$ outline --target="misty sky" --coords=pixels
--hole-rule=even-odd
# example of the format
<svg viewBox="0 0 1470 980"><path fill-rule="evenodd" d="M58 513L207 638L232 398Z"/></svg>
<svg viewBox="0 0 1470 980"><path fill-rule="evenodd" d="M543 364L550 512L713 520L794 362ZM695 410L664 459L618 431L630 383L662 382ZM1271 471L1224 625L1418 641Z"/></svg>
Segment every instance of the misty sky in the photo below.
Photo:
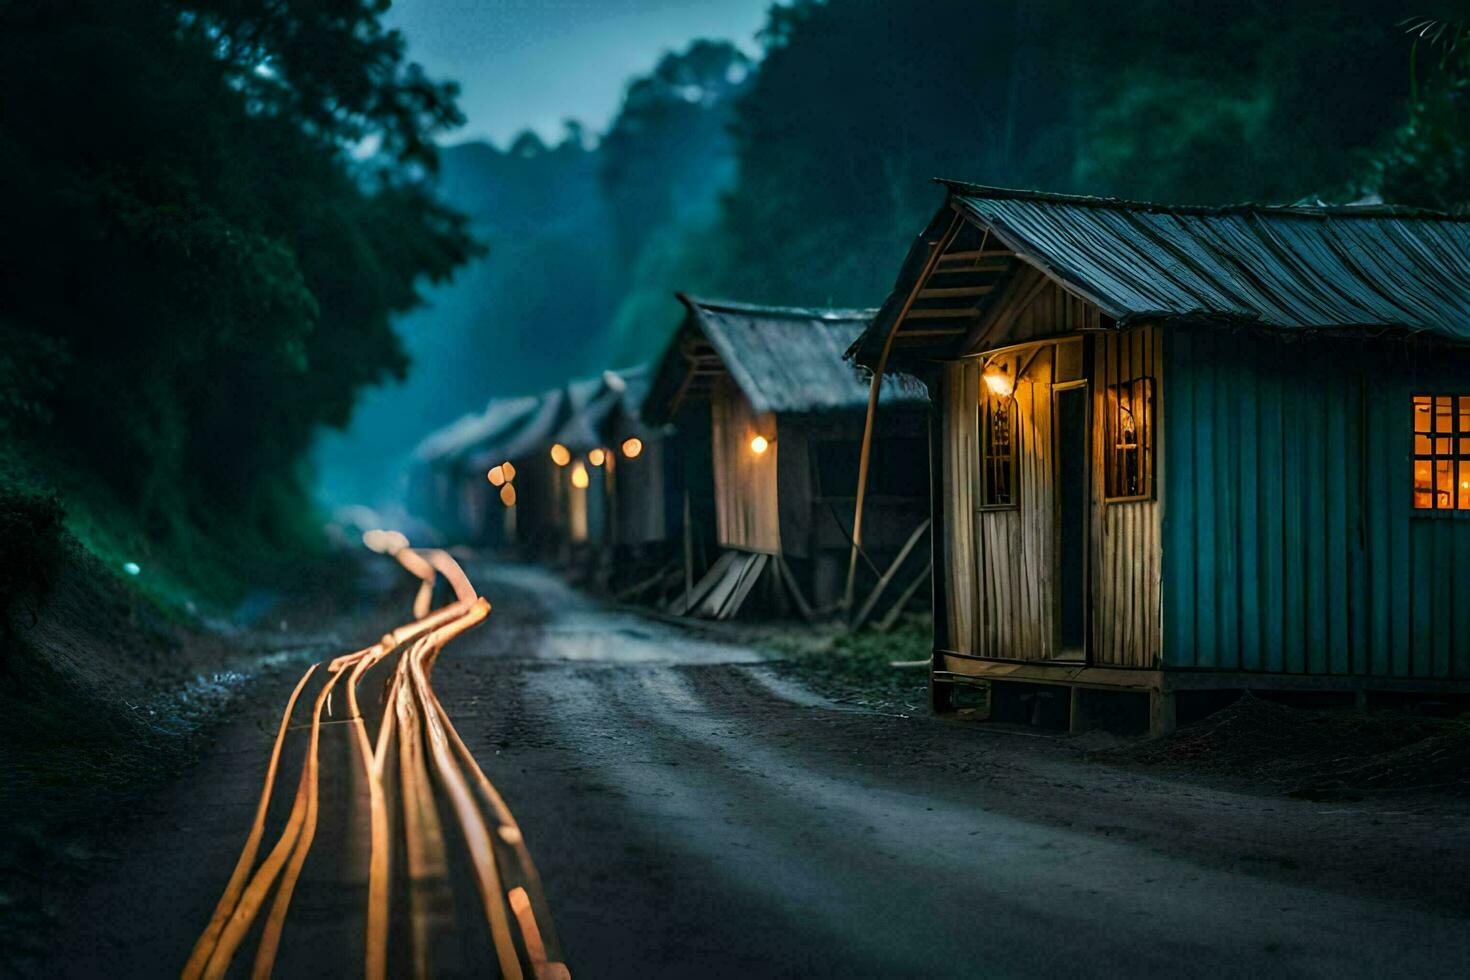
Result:
<svg viewBox="0 0 1470 980"><path fill-rule="evenodd" d="M559 136L565 118L578 118L594 132L601 132L620 104L624 83L633 75L647 72L665 49L681 48L697 37L730 39L755 54L754 33L761 27L772 0L396 0L385 21L407 35L410 58L424 65L434 76L459 80L467 125L450 135L452 142L486 137L501 145L524 127L535 128L545 139Z"/></svg>

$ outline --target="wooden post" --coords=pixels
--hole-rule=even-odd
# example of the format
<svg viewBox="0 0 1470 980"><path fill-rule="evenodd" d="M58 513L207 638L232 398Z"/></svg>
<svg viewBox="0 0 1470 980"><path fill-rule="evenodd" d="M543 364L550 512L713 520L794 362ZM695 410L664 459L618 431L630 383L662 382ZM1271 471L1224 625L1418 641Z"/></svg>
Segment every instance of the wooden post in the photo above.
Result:
<svg viewBox="0 0 1470 980"><path fill-rule="evenodd" d="M861 445L850 560L843 602L843 609L851 609L854 595L858 556L861 545L862 522L874 424L882 380L897 330L916 300L920 291L946 249L958 233L963 223L963 218L957 211L948 229L935 244L921 272L898 314L889 328L873 371Z"/></svg>
<svg viewBox="0 0 1470 980"><path fill-rule="evenodd" d="M1173 691L1162 689L1154 689L1149 692L1150 705L1149 728L1149 736L1157 738L1172 734L1176 728L1176 714L1175 695Z"/></svg>
<svg viewBox="0 0 1470 980"><path fill-rule="evenodd" d="M857 630L862 626L883 592L890 583L923 534L930 526L931 520L926 518L913 532L888 568L881 576L873 591L855 616L850 621L850 629Z"/></svg>
<svg viewBox="0 0 1470 980"><path fill-rule="evenodd" d="M684 555L685 609L687 610L692 598L693 584L693 533L689 492L686 486L683 495Z"/></svg>
<svg viewBox="0 0 1470 980"><path fill-rule="evenodd" d="M1074 735L1084 733L1090 729L1090 719L1087 713L1087 702L1088 694L1086 689L1075 685L1070 688L1069 711L1069 733Z"/></svg>

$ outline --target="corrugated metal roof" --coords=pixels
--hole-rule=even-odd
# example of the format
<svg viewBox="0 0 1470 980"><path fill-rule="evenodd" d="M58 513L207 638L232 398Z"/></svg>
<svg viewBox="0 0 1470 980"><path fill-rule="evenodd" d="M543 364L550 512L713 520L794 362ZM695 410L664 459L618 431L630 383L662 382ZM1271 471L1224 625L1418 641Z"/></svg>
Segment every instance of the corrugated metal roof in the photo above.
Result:
<svg viewBox="0 0 1470 980"><path fill-rule="evenodd" d="M1379 207L1239 206L1219 208L1171 206L1010 190L947 181L952 205L986 225L1011 248L1043 265L1059 279L1119 321L1150 317L1226 317L1281 329L1400 328L1470 342L1470 224L1463 219L1421 210Z"/></svg>
<svg viewBox="0 0 1470 980"><path fill-rule="evenodd" d="M869 381L853 364L843 358L847 347L867 328L875 310L825 310L763 306L702 300L680 295L694 321L721 358L723 365L757 412L806 413L865 408L869 392ZM928 397L926 388L912 376L892 374L884 377L879 400L885 403L925 403Z"/></svg>

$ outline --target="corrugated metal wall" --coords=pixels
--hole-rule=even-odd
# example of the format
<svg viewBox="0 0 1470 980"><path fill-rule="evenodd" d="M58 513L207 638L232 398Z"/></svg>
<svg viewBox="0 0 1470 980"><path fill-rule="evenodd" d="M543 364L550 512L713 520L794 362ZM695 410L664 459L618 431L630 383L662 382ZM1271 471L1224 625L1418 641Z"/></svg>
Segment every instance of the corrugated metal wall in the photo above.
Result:
<svg viewBox="0 0 1470 980"><path fill-rule="evenodd" d="M1160 479L1163 466L1161 393L1166 382L1160 331L1152 326L1098 336L1093 343L1092 386L1092 490L1090 587L1093 617L1090 662L1100 665L1149 668L1157 666L1161 646ZM1107 421L1109 387L1143 378L1152 379L1155 412L1150 420L1155 471L1151 499L1105 501L1106 445L1110 437Z"/></svg>
<svg viewBox="0 0 1470 980"><path fill-rule="evenodd" d="M1321 340L1285 341L1265 334L1181 328L1169 329L1165 349L1169 389L1163 405L1168 435L1163 528L1164 650L1166 666L1313 674L1350 674L1411 678L1470 678L1470 521L1453 515L1427 516L1412 510L1412 394L1470 392L1470 364L1463 355L1403 344Z"/></svg>

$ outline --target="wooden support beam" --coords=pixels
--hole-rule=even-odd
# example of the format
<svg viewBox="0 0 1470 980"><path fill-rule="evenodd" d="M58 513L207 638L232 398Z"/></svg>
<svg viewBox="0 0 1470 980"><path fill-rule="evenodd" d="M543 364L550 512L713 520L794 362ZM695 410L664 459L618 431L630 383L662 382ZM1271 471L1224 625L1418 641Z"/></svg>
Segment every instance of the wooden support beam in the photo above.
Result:
<svg viewBox="0 0 1470 980"><path fill-rule="evenodd" d="M1050 281L1047 276L1033 266L1025 265L1010 281L1006 290L988 309L985 316L972 329L961 345L961 352L973 351L987 339L1006 326Z"/></svg>
<svg viewBox="0 0 1470 980"><path fill-rule="evenodd" d="M1011 267L1011 262L985 262L971 265L956 266L944 268L936 268L931 272L931 276L977 275L1003 273L1008 271Z"/></svg>
<svg viewBox="0 0 1470 980"><path fill-rule="evenodd" d="M890 630L918 590L931 577L933 565L932 558L926 565L924 569L902 593L875 625L875 629L879 632L886 632Z"/></svg>
<svg viewBox="0 0 1470 980"><path fill-rule="evenodd" d="M971 308L958 309L954 308L945 308L943 309L913 309L907 315L906 320L935 319L977 319L980 315L978 310Z"/></svg>
<svg viewBox="0 0 1470 980"><path fill-rule="evenodd" d="M1010 258L1014 257L1014 253L1008 250L987 250L982 248L977 250L963 251L944 254L938 259L941 265L982 258L997 258L1001 257Z"/></svg>
<svg viewBox="0 0 1470 980"><path fill-rule="evenodd" d="M993 291L994 284L956 287L932 288L921 290L918 294L919 300L953 297L970 297L986 295Z"/></svg>
<svg viewBox="0 0 1470 980"><path fill-rule="evenodd" d="M852 620L850 627L854 631L860 628L886 588L923 535L929 529L931 522L927 517L912 533Z"/></svg>
<svg viewBox="0 0 1470 980"><path fill-rule="evenodd" d="M959 336L967 332L965 328L934 328L932 329L910 330L901 331L896 337L896 341L937 337Z"/></svg>

